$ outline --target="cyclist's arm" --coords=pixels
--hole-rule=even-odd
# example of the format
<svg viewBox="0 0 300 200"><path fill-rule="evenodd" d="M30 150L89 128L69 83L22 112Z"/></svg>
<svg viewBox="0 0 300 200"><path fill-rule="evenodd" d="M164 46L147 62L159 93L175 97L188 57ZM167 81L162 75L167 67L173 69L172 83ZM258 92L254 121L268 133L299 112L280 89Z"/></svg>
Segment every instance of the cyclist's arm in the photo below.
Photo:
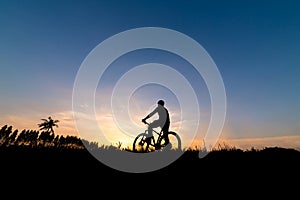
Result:
<svg viewBox="0 0 300 200"><path fill-rule="evenodd" d="M144 118L144 120L145 120L151 117L156 113L159 111L157 111L158 109L157 108L155 109Z"/></svg>
<svg viewBox="0 0 300 200"><path fill-rule="evenodd" d="M156 107L152 112L148 114L149 118L151 117L158 112L158 107Z"/></svg>

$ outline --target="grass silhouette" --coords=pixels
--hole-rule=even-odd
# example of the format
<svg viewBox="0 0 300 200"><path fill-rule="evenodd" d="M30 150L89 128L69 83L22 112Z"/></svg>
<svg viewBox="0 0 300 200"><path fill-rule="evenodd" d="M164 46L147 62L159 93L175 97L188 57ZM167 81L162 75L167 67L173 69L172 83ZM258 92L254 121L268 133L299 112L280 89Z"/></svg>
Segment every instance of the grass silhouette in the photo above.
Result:
<svg viewBox="0 0 300 200"><path fill-rule="evenodd" d="M7 181L14 181L18 180L18 184L27 184L26 180L33 180L38 181L37 186L41 183L46 184L51 180L64 187L64 183L76 187L78 183L94 182L100 181L105 182L114 179L121 181L137 181L150 179L155 180L156 178L164 180L175 179L175 181L186 182L193 180L202 180L206 184L215 184L219 181L225 182L259 181L270 184L279 180L283 183L292 180L299 181L300 157L300 153L298 150L278 147L270 147L258 150L253 148L248 150L242 150L225 144L218 146L209 152L205 152L205 149L191 148L183 149L180 157L169 165L163 168L152 172L142 173L129 173L116 170L100 162L89 153L92 150L107 152L113 152L130 151L130 149L122 148L120 144L106 146L84 140L74 136L67 136L57 135L47 132L41 132L33 130L13 130L12 126L5 125L0 130L0 160L1 164L0 169L2 173L8 175ZM199 152L207 155L200 159Z"/></svg>
<svg viewBox="0 0 300 200"><path fill-rule="evenodd" d="M14 131L12 126L4 125L0 130L0 146L1 152L10 151L45 151L62 152L64 151L69 152L73 151L77 153L81 151L84 152L87 150L114 151L132 151L129 147L123 148L120 142L114 145L100 145L96 142L87 141L76 136L62 135L54 135L54 133L49 131L23 130L20 132L16 129ZM202 160L207 160L240 159L245 159L243 160L264 158L273 159L291 159L295 158L298 159L300 152L295 149L276 147L268 147L259 150L254 148L246 150L239 149L224 143L223 144L219 144L209 152L206 151L206 147L201 149L196 147L181 150L183 154L183 157L189 157L189 159L199 159L199 153L206 155Z"/></svg>

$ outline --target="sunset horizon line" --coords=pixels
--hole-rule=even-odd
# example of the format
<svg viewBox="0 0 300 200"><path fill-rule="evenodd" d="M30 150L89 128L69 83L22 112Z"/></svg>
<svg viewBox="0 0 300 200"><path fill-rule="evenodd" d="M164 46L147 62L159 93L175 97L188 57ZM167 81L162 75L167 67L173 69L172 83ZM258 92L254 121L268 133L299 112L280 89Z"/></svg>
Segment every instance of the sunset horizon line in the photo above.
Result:
<svg viewBox="0 0 300 200"><path fill-rule="evenodd" d="M249 150L254 149L258 150L270 147L274 147L287 148L291 149L300 150L300 135L283 135L271 136L253 137L223 138L222 134L214 146L209 149L220 149L225 148L236 149L240 149L245 151ZM69 133L63 132L58 129L54 132L56 136L74 136L79 138L79 139L94 143L94 142L98 144L98 146L117 146L121 144L122 148L126 149L127 148L133 144L129 142L122 142L122 138L118 141L111 141L111 144L102 144L97 141L94 141L81 137L76 130L70 131ZM193 149L198 150L207 148L203 143L203 138L199 139L194 139L190 145L183 145L183 149ZM43 132L37 128L33 129L28 127L27 128L13 124L5 123L0 126L0 130L3 126L12 127L12 132L18 129L18 133L24 130L29 130Z"/></svg>

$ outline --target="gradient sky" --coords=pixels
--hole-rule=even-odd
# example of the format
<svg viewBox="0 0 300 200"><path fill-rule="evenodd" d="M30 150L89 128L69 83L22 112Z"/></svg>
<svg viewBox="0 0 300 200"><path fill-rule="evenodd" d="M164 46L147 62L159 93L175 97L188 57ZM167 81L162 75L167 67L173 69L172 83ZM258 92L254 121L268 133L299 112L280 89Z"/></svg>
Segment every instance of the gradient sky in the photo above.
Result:
<svg viewBox="0 0 300 200"><path fill-rule="evenodd" d="M254 1L222 0L190 1L129 0L69 1L65 0L59 1L11 1L1 0L0 8L0 126L8 124L20 129L27 128L36 130L41 118L46 118L50 115L61 121L56 133L76 135L72 113L72 90L77 71L85 58L100 42L120 32L134 28L151 26L168 28L184 33L199 42L214 60L223 78L227 97L227 111L226 120L221 138L225 140L231 140L232 144L244 147L264 145L300 147L300 78L300 2L287 0L283 1L260 0ZM130 67L150 62L162 63L174 67L189 78L197 94L203 116L203 132L209 115L209 97L201 77L194 76L193 70L182 70L180 66L189 64L166 52L146 50L142 52L137 51L120 58L111 66L103 80L104 85L100 87L109 95L114 84ZM162 95L165 90L150 84L148 92L136 92L133 96L135 108L131 110L134 120L138 125L140 116L144 117L150 109L160 90ZM179 121L176 98L170 93L166 98L170 98L169 108L174 112L174 122ZM103 96L99 95L97 103L99 112L109 112L101 103ZM148 99L143 94L151 94Z"/></svg>

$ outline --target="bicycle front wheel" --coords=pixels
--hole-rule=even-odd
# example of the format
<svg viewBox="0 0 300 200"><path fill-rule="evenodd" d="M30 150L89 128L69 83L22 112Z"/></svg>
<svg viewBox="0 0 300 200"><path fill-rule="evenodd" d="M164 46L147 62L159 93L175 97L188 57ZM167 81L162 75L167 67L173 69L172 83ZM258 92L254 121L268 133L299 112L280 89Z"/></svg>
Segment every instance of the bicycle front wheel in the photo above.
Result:
<svg viewBox="0 0 300 200"><path fill-rule="evenodd" d="M154 150L153 147L155 145L151 144L153 143L153 139L151 138L152 139L148 142L146 141L147 135L146 133L142 133L138 134L134 140L133 145L133 152L150 152Z"/></svg>

